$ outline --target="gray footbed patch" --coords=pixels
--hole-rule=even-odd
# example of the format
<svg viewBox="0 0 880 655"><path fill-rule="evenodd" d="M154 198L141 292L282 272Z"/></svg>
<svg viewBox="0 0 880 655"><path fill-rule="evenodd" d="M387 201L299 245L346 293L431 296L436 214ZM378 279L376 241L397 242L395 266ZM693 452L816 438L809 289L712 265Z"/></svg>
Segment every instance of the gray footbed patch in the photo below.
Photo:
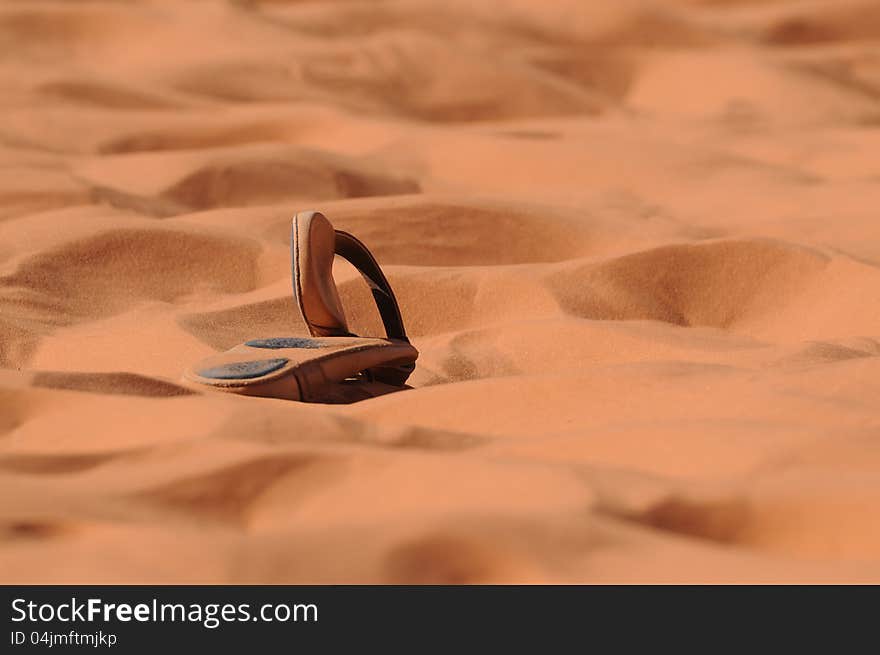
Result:
<svg viewBox="0 0 880 655"><path fill-rule="evenodd" d="M295 348L316 349L324 347L326 344L321 340L302 337L277 337L279 338L256 339L248 341L244 344L249 347L258 348L272 349Z"/></svg>
<svg viewBox="0 0 880 655"><path fill-rule="evenodd" d="M285 358L278 358L274 359L238 362L222 365L197 371L198 375L205 378L216 379L248 379L257 378L282 368L289 360Z"/></svg>

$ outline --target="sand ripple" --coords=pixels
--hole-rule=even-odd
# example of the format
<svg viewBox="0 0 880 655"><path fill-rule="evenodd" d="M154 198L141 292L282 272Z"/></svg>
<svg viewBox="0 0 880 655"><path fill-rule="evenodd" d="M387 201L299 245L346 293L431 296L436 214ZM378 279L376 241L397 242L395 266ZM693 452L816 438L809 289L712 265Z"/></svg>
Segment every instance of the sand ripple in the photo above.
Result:
<svg viewBox="0 0 880 655"><path fill-rule="evenodd" d="M880 252L878 162L880 147L880 4L875 0L464 1L302 2L271 0L64 2L5 2L0 10L0 576L5 583L124 582L340 583L880 581L880 418ZM288 229L292 212L315 206L370 245L392 281L420 357L410 390L342 407L192 393L176 383L186 364L246 339L301 333L289 291ZM382 329L368 291L349 266L339 265L340 291L355 329L371 335Z"/></svg>

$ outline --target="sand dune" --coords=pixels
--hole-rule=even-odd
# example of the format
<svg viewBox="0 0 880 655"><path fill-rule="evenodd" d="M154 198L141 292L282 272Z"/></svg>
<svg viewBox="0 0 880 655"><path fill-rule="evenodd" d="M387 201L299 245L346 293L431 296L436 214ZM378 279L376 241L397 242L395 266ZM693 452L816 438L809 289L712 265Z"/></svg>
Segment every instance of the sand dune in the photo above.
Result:
<svg viewBox="0 0 880 655"><path fill-rule="evenodd" d="M138 0L132 2L21 0L0 6L0 499L1 582L456 583L505 582L880 582L880 232L879 228L880 4L875 0L434 1ZM368 244L388 274L420 358L409 389L343 406L199 393L178 383L187 364L248 339L305 334L290 295L289 228L294 211L315 207ZM338 261L335 273L353 330L378 335L382 328L368 289L352 267Z"/></svg>

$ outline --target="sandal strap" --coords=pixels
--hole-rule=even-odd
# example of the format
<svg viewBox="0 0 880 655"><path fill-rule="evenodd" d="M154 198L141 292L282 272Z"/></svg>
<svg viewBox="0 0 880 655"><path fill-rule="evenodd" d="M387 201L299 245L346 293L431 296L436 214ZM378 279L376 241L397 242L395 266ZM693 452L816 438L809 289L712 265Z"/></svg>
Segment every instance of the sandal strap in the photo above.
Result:
<svg viewBox="0 0 880 655"><path fill-rule="evenodd" d="M388 338L408 342L398 303L389 283L375 258L366 246L354 236L344 231L334 230L328 219L322 213L315 211L298 212L293 221L291 236L292 278L294 293L301 315L313 336L355 336L349 331L332 272L332 262L334 254L343 257L358 270L370 288L382 320Z"/></svg>
<svg viewBox="0 0 880 655"><path fill-rule="evenodd" d="M409 342L404 326L398 303L391 287L387 279L373 255L363 243L351 234L340 230L335 230L335 253L348 261L359 271L370 288L381 317L388 338Z"/></svg>

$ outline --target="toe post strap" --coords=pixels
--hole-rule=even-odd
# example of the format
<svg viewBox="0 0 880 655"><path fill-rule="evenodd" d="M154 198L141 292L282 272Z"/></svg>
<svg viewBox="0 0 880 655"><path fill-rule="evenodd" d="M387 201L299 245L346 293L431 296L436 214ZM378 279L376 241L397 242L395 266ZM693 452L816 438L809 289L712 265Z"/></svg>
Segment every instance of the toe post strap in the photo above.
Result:
<svg viewBox="0 0 880 655"><path fill-rule="evenodd" d="M352 336L332 273L333 260L336 255L343 257L357 269L370 288L382 320L388 340L409 343L396 297L378 262L365 244L349 233L335 229L327 218L319 211L304 211L296 214L293 220L291 235L292 278L294 294L299 311L311 334L316 337L333 337ZM377 367L370 371L374 378L390 384L402 385L415 368L414 361Z"/></svg>
<svg viewBox="0 0 880 655"><path fill-rule="evenodd" d="M304 211L297 214L293 220L291 235L291 245L293 288L299 310L311 333L315 336L350 336L346 318L332 274L333 259L336 254L350 262L360 273L370 288L384 325L388 339L408 341L398 303L391 287L374 256L362 242L349 233L334 229L329 221L322 213L315 211Z"/></svg>

